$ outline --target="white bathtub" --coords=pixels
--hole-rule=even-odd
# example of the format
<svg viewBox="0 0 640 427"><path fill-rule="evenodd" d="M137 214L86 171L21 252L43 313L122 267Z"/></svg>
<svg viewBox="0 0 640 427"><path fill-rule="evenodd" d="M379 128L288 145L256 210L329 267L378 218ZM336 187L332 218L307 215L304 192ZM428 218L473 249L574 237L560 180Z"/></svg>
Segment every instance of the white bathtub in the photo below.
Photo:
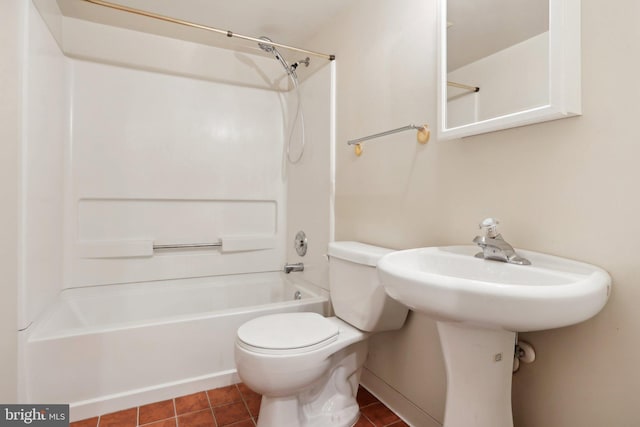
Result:
<svg viewBox="0 0 640 427"><path fill-rule="evenodd" d="M75 420L194 392L228 385L238 381L234 363L233 348L237 328L248 320L261 315L283 312L310 311L328 315L328 298L322 290L291 275L273 272L114 285L64 290L58 299L28 330L25 347L26 397L30 403L70 403L71 419ZM301 292L302 299L294 300L295 291Z"/></svg>

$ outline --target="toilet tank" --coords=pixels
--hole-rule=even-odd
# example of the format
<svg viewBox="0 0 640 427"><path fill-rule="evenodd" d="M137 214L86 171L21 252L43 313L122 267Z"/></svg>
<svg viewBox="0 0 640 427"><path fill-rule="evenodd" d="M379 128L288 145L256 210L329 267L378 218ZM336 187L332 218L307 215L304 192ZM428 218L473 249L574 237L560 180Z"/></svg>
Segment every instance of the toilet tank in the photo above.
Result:
<svg viewBox="0 0 640 427"><path fill-rule="evenodd" d="M378 332L399 329L404 324L408 311L406 307L387 296L384 289L379 280L376 267L377 261L383 256L394 251L388 249L351 241L329 242L329 283L332 302L336 316L361 330L369 332Z"/></svg>

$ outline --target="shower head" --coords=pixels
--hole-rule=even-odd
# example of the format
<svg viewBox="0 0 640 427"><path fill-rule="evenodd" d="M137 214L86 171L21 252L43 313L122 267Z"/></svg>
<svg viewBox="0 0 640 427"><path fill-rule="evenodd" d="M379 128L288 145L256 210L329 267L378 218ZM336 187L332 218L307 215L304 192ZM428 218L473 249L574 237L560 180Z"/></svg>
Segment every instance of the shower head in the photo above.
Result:
<svg viewBox="0 0 640 427"><path fill-rule="evenodd" d="M274 53L275 50L277 52L276 48L272 44L262 43L258 43L258 46L264 51L270 53ZM260 37L260 39L265 41L268 42L272 42L272 40L265 36Z"/></svg>
<svg viewBox="0 0 640 427"><path fill-rule="evenodd" d="M265 36L259 38L264 41L268 43L258 43L258 46L265 52L273 54L277 60L278 60L285 70L287 74L293 78L298 79L294 68L291 67L282 56L275 46L272 44L272 40Z"/></svg>

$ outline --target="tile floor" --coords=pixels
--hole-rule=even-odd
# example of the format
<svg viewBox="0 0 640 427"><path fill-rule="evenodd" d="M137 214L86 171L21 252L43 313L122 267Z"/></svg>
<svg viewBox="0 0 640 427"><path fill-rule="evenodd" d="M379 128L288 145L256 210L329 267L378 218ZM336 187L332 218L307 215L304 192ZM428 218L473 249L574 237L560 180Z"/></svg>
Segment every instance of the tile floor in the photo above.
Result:
<svg viewBox="0 0 640 427"><path fill-rule="evenodd" d="M221 427L253 427L257 421L261 396L242 383L171 399L71 423L71 427ZM360 387L356 398L361 409L361 417L354 427L408 427L408 425L364 388Z"/></svg>

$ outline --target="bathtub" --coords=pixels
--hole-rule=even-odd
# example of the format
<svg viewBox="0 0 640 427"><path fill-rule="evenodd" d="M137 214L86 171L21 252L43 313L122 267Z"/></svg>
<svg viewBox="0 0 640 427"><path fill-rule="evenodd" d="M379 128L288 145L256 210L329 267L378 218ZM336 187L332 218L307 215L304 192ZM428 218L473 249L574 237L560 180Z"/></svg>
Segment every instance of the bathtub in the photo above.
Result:
<svg viewBox="0 0 640 427"><path fill-rule="evenodd" d="M234 342L237 328L250 319L272 313L307 311L328 315L329 304L326 292L301 279L295 274L288 275L278 272L270 272L102 286L64 290L48 310L28 328L24 346L25 395L30 403L70 403L72 421L238 382L234 361Z"/></svg>

